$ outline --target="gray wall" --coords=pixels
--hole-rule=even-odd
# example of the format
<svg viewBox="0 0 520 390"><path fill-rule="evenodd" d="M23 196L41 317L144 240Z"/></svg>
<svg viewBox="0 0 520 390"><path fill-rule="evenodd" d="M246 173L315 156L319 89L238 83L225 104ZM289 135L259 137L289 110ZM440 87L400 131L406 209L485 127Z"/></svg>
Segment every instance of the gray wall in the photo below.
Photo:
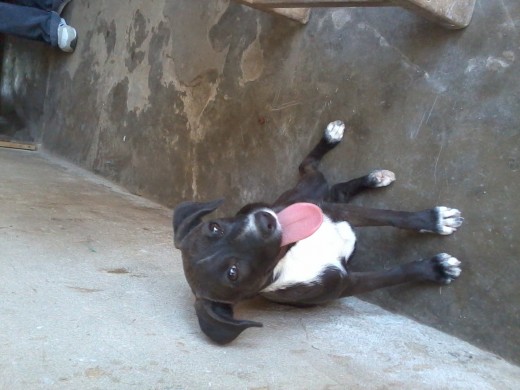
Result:
<svg viewBox="0 0 520 390"><path fill-rule="evenodd" d="M42 123L48 74L48 48L38 42L15 40L3 35L0 39L0 136L6 139L13 138L20 141L41 141L42 133Z"/></svg>
<svg viewBox="0 0 520 390"><path fill-rule="evenodd" d="M395 288L367 295L368 299L484 347L520 363L519 275L519 250L520 216L518 203L520 158L519 106L520 4L517 0L478 1L471 26L462 31L447 31L400 9L343 9L314 11L310 22L306 27L224 1L154 1L132 1L125 8L112 1L72 2L65 15L81 34L76 53L70 56L48 49L50 71L41 125L44 147L125 186L131 191L171 206L184 199L228 198L222 212L234 212L241 203L256 200L272 200L295 179L298 162L320 135L322 126L334 119L344 119L350 127L344 143L328 157L323 167L333 182L364 174L377 167L395 171L399 180L392 187L356 199L357 204L398 209L420 209L440 204L462 209L466 223L453 237L432 237L382 228L361 230L359 251L352 265L359 269L375 269L445 251L463 260L463 277L450 287L416 286ZM19 56L25 45L17 44L7 56Z"/></svg>

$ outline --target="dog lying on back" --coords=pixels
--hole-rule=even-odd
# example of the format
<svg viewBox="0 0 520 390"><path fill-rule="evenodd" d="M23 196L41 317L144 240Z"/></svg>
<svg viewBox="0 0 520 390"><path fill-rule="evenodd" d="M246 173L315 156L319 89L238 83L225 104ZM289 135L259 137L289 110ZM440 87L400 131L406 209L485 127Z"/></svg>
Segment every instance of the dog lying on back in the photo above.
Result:
<svg viewBox="0 0 520 390"><path fill-rule="evenodd" d="M201 329L210 339L220 344L230 343L244 330L250 327L261 327L262 323L234 319L232 306L240 301L252 298L259 294L275 302L300 306L321 304L331 300L404 283L425 281L448 284L460 275L459 260L443 252L428 260L414 261L389 270L373 272L350 272L346 265L354 250L356 239L353 227L374 226L386 226L445 235L453 234L463 221L460 211L443 206L417 212L410 212L370 209L346 204L352 197L367 189L389 186L395 179L394 173L384 170L374 171L365 176L329 187L324 175L318 169L321 158L341 142L345 126L340 120L328 124L321 139L299 166L299 181L294 188L284 193L271 205L260 203L246 205L233 217L202 221L203 217L217 209L223 200L204 203L184 202L175 208L173 222L175 246L181 250L185 276L196 298L195 307Z"/></svg>

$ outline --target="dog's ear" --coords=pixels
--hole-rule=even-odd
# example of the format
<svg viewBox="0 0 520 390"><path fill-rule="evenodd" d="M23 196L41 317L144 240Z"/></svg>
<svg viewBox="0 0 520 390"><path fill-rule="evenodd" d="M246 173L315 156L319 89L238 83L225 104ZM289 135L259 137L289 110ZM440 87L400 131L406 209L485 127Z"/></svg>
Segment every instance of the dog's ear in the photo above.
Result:
<svg viewBox="0 0 520 390"><path fill-rule="evenodd" d="M239 336L241 332L250 327L263 327L262 323L244 320L237 320L233 318L233 307L229 304L215 302L203 299L197 299L195 303L195 307L201 329L210 339L219 344L226 344L232 341Z"/></svg>
<svg viewBox="0 0 520 390"><path fill-rule="evenodd" d="M183 238L195 227L201 222L201 218L215 210L223 203L224 199L220 199L209 202L184 202L175 207L173 219L174 239L175 247L180 248Z"/></svg>

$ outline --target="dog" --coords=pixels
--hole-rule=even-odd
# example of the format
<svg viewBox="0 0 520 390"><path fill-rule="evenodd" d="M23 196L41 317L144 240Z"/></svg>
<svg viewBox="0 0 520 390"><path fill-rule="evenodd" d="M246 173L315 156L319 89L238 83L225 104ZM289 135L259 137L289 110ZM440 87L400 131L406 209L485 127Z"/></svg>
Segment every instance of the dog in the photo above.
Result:
<svg viewBox="0 0 520 390"><path fill-rule="evenodd" d="M181 250L185 276L195 296L195 309L201 329L210 339L219 344L230 343L249 327L261 327L262 323L234 318L233 307L236 303L260 295L274 302L299 306L308 306L322 304L332 300L409 282L431 282L447 284L458 278L461 272L459 260L445 253L440 253L427 260L413 261L389 270L373 272L349 272L347 265L357 243L353 228L368 226L388 226L420 232L450 235L464 222L459 210L446 207L440 207L414 212L371 209L347 204L354 196L365 190L389 186L395 179L395 174L387 170L376 170L362 177L329 186L318 165L326 154L338 145L343 137L345 126L342 121L334 121L327 126L320 140L299 166L299 180L294 188L282 194L273 204L257 203L246 205L233 217L202 221L203 217L216 210L222 203L223 199L207 202L184 202L175 207L173 221L175 247Z"/></svg>

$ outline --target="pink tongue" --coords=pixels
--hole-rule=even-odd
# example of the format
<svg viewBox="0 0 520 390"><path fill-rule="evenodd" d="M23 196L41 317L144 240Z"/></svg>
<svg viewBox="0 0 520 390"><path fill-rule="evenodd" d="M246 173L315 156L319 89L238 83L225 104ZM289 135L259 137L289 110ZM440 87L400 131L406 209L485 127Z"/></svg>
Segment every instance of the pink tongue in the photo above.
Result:
<svg viewBox="0 0 520 390"><path fill-rule="evenodd" d="M320 227L323 221L323 213L319 207L310 203L296 203L284 209L276 215L277 216L282 228L282 246L301 240L310 236Z"/></svg>

